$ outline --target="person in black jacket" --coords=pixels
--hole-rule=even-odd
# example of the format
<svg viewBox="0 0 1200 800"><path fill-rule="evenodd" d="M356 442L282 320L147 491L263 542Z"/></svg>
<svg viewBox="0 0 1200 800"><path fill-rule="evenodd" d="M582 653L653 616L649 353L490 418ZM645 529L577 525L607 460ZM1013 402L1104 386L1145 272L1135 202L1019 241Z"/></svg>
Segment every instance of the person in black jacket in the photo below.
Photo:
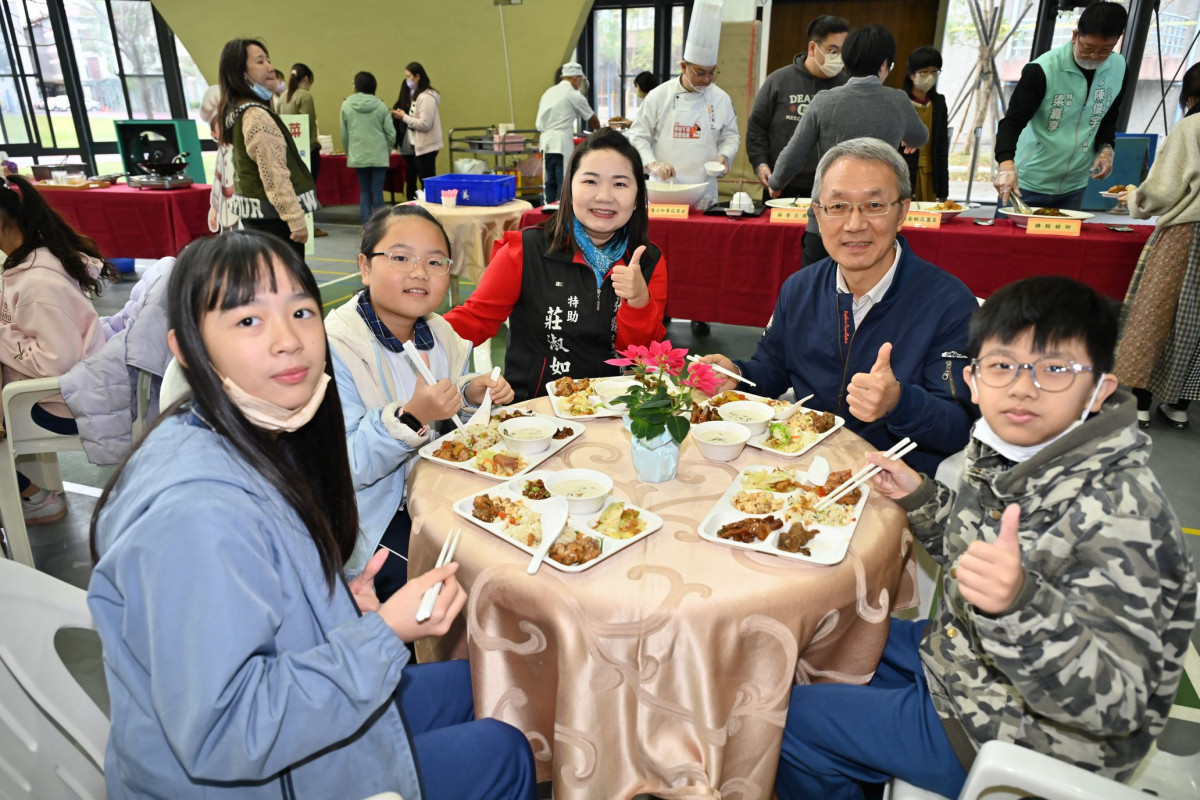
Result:
<svg viewBox="0 0 1200 800"><path fill-rule="evenodd" d="M942 57L939 51L930 45L914 49L908 58L903 88L909 96L918 115L931 133L927 142L915 151L904 155L908 165L914 200L943 202L948 198L949 186L948 160L949 142L948 114L945 98L935 87L942 67Z"/></svg>

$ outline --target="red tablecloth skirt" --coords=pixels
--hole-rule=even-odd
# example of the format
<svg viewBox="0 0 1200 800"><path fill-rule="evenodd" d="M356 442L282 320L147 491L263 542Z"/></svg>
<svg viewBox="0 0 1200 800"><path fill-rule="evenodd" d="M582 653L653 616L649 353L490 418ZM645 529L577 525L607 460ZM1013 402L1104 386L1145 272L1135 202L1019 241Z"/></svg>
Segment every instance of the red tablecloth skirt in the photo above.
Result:
<svg viewBox="0 0 1200 800"><path fill-rule="evenodd" d="M211 233L208 227L210 185L200 185L168 190L136 189L123 184L103 189L67 189L44 186L37 187L52 207L56 209L75 230L95 240L102 254L109 258L124 257L154 259L176 255L188 242Z"/></svg>
<svg viewBox="0 0 1200 800"><path fill-rule="evenodd" d="M732 219L694 214L685 220L651 219L650 238L664 251L669 269L668 314L673 317L763 327L772 313L783 280L801 267L803 224L770 223L766 214L756 218ZM1079 280L1115 299L1123 299L1141 251L1154 228L1148 225L1136 225L1130 233L1115 232L1100 224L1083 224L1081 237L1035 236L1005 220L997 220L993 226L977 226L968 219L951 219L937 229L904 229L903 234L916 254L960 278L977 296L985 298L1006 284L1031 275L1062 275ZM548 217L537 208L523 215L522 227L543 223Z"/></svg>
<svg viewBox="0 0 1200 800"><path fill-rule="evenodd" d="M318 201L325 206L359 204L359 185L355 169L348 167L346 155L328 154L321 153L319 157L320 161L316 188ZM400 153L390 153L389 164L384 186L385 192L401 194L400 200L404 200L406 165Z"/></svg>

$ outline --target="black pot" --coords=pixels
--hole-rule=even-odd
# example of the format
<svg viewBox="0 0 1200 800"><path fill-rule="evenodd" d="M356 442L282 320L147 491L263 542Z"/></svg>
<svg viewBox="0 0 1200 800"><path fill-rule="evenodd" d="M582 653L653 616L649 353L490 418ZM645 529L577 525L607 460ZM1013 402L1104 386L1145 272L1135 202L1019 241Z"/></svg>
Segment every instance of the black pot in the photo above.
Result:
<svg viewBox="0 0 1200 800"><path fill-rule="evenodd" d="M180 162L138 162L138 167L148 174L162 176L174 175L187 169L189 165L185 160Z"/></svg>

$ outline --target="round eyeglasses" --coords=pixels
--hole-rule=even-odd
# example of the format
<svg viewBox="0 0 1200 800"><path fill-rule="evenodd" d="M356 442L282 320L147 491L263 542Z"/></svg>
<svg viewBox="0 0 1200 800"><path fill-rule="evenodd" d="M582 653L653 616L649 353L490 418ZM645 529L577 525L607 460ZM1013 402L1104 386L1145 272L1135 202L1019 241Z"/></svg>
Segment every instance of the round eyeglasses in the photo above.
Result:
<svg viewBox="0 0 1200 800"><path fill-rule="evenodd" d="M709 70L705 70L688 63L687 66L689 70L693 72L698 79L713 78L715 79L719 74L720 70L716 68Z"/></svg>
<svg viewBox="0 0 1200 800"><path fill-rule="evenodd" d="M857 208L862 215L869 217L879 217L885 215L892 206L903 202L898 200L889 202L877 201L871 201L859 203L837 202L817 205L827 217L842 217L849 216L853 209Z"/></svg>
<svg viewBox="0 0 1200 800"><path fill-rule="evenodd" d="M1083 365L1066 358L1056 357L1045 357L1031 363L1017 363L1014 359L1004 356L991 356L981 359L973 359L971 363L974 373L983 384L993 388L1007 388L1013 384L1023 369L1029 369L1034 385L1039 389L1050 392L1061 392L1071 387L1080 372L1095 372L1094 367Z"/></svg>
<svg viewBox="0 0 1200 800"><path fill-rule="evenodd" d="M381 256L386 257L391 267L410 272L415 269L418 263L423 263L430 274L441 275L448 274L453 264L452 259L439 256L424 257L398 251L380 251L366 254L370 258Z"/></svg>

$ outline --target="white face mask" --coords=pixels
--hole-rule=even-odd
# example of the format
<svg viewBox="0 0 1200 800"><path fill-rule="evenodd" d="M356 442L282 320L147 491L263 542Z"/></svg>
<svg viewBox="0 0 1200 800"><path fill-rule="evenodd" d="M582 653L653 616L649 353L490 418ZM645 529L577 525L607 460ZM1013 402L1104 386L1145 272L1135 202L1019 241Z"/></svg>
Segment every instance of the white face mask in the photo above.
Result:
<svg viewBox="0 0 1200 800"><path fill-rule="evenodd" d="M1059 434L1044 442L1028 446L1015 445L1004 440L991 428L986 419L982 417L976 422L971 434L974 438L985 444L1010 461L1022 463L1031 459L1051 444L1083 424L1098 396L1107 373L1100 373L1097 379L1095 388L1078 419L1074 421ZM972 387L978 397L979 392L975 376L971 376Z"/></svg>
<svg viewBox="0 0 1200 800"><path fill-rule="evenodd" d="M232 402L253 426L269 432L293 432L304 426L312 419L323 400L331 377L323 371L312 396L304 405L296 409L288 409L249 394L228 377L222 377L222 386Z"/></svg>
<svg viewBox="0 0 1200 800"><path fill-rule="evenodd" d="M1105 59L1083 59L1076 56L1074 60L1081 69L1092 70L1097 69L1105 63Z"/></svg>
<svg viewBox="0 0 1200 800"><path fill-rule="evenodd" d="M927 92L933 88L936 84L938 79L937 75L918 75L913 78L913 87L923 92Z"/></svg>
<svg viewBox="0 0 1200 800"><path fill-rule="evenodd" d="M827 53L821 50L819 44L816 49L821 53L823 60L819 67L821 71L826 77L831 78L836 76L842 72L843 68L843 61L840 53Z"/></svg>

